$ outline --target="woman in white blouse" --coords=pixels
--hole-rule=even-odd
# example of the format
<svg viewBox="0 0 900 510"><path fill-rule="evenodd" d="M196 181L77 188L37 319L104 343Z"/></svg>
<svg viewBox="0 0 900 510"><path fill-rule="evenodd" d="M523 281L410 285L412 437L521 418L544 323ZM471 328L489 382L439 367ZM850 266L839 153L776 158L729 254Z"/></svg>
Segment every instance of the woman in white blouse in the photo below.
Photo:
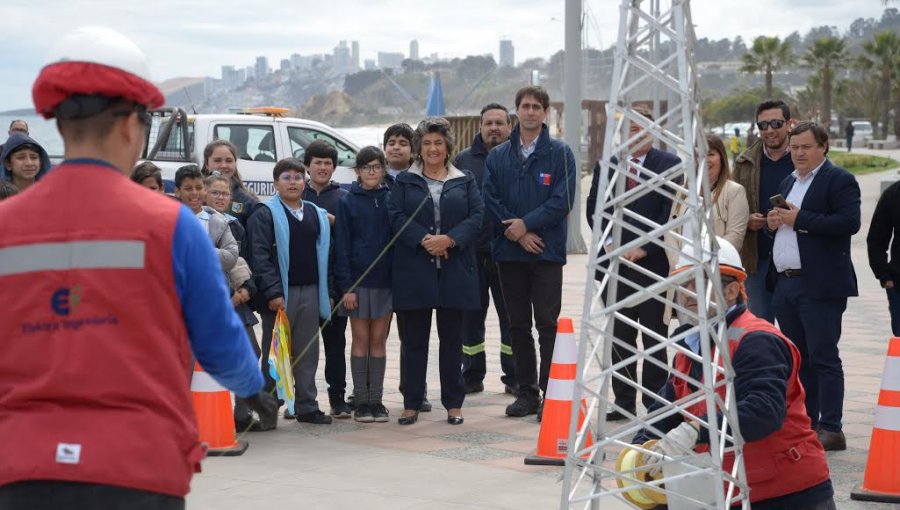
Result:
<svg viewBox="0 0 900 510"><path fill-rule="evenodd" d="M736 247L742 246L750 214L745 188L731 179L731 173L724 143L720 137L710 134L707 138L708 151L706 157L711 199L713 205L712 216L716 235L724 238ZM669 247L667 251L670 267L675 267L683 243L673 233L667 233L665 239ZM678 218L684 211L684 195L679 195L672 208L671 219ZM667 307L665 314L666 322L672 314ZM680 234L688 236L682 225Z"/></svg>

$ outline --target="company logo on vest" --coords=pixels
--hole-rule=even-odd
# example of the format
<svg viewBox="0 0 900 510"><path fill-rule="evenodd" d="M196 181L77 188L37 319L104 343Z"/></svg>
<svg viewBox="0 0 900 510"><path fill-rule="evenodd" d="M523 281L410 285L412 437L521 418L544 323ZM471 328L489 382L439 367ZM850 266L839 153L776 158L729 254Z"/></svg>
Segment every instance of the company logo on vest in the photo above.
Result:
<svg viewBox="0 0 900 510"><path fill-rule="evenodd" d="M93 328L105 326L117 326L119 321L117 316L104 310L97 310L97 302L92 306L86 303L83 297L84 292L81 285L74 285L70 287L62 287L53 291L48 298L50 310L58 318L48 320L44 318L23 322L21 326L22 333L27 334L54 332L62 330L77 331L83 328ZM82 313L76 314L83 307Z"/></svg>
<svg viewBox="0 0 900 510"><path fill-rule="evenodd" d="M81 285L76 285L70 288L59 288L52 294L50 302L51 308L55 314L62 316L66 316L76 312L81 300Z"/></svg>

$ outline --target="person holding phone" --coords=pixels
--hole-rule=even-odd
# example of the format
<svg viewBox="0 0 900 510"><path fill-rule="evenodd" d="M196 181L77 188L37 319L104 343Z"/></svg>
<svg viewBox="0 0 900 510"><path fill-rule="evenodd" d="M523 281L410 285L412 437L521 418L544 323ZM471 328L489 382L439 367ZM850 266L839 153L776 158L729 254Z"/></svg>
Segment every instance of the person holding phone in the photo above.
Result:
<svg viewBox="0 0 900 510"><path fill-rule="evenodd" d="M846 443L841 424L844 393L844 377L838 346L841 334L842 316L846 308L848 296L858 296L856 276L850 255L850 238L859 231L861 220L860 188L854 176L827 159L828 135L824 127L813 122L801 122L790 132L790 151L796 170L779 185L778 194L784 196L787 208L775 207L767 214L769 234L774 236L769 280L774 284L773 303L780 328L799 348L802 359L799 376L806 391L806 407L812 423L825 450L845 450Z"/></svg>

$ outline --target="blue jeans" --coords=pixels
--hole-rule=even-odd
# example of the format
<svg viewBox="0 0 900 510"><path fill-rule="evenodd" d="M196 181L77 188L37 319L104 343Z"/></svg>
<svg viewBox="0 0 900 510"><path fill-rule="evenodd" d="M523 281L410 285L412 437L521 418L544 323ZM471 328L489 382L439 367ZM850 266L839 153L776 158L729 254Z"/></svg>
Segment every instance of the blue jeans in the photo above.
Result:
<svg viewBox="0 0 900 510"><path fill-rule="evenodd" d="M893 336L900 337L900 292L895 288L887 288L886 291L891 319L891 327Z"/></svg>
<svg viewBox="0 0 900 510"><path fill-rule="evenodd" d="M766 320L773 324L775 321L775 308L773 305L773 293L766 289L766 277L769 267L770 259L759 259L757 273L749 274L745 282L745 288L747 292L749 301L748 305L752 314L758 317Z"/></svg>
<svg viewBox="0 0 900 510"><path fill-rule="evenodd" d="M789 278L779 275L773 302L777 310L777 317L781 331L797 346L801 356L800 379L806 392L806 408L814 429L818 424L826 431L840 432L844 394L844 375L838 347L841 334L842 316L846 308L847 298L814 299L809 296L801 278Z"/></svg>

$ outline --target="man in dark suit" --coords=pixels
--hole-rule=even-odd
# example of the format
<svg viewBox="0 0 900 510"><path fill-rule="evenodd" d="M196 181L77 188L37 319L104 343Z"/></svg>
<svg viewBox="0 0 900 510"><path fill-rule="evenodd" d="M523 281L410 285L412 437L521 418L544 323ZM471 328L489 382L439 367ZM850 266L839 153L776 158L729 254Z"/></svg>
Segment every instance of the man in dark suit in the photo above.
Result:
<svg viewBox="0 0 900 510"><path fill-rule="evenodd" d="M769 279L775 284L773 302L780 328L799 348L802 358L800 377L806 392L806 408L819 439L826 450L845 450L846 444L841 422L844 391L844 376L838 349L842 318L849 296L858 296L856 277L850 254L850 237L859 231L861 220L861 198L859 186L854 176L827 159L828 135L824 127L812 122L801 122L791 130L789 145L795 171L783 181L779 189L787 201L786 207L775 207L767 214L767 227L774 238Z"/></svg>
<svg viewBox="0 0 900 510"><path fill-rule="evenodd" d="M635 177L629 177L626 182L626 192L654 174L658 174L680 163L680 159L675 155L652 148L649 132L641 135L643 128L633 121L629 126L629 138L637 137L631 146L629 173ZM622 310L623 314L664 338L667 332L663 317L665 306L661 300L649 299L642 303ZM660 276L666 276L669 271L669 263L664 249L659 244L647 243L626 253L624 258ZM661 193L655 192L643 196L626 208L658 224L667 223L673 201ZM616 405L633 414L636 409L636 389L624 381L613 379L612 384ZM643 363L642 386L654 393L666 383L667 370L649 362ZM586 212L589 225L593 228L594 212L596 205L601 168L599 161L595 166L591 188L587 200ZM621 264L617 276L633 283L637 288L650 286L655 280ZM615 321L614 334L616 338L633 346L637 346L637 329L620 321ZM619 370L619 374L633 381L637 381L637 363L632 363ZM635 287L626 283L617 286L616 299L624 299L635 292ZM652 231L652 226L633 218L626 218L627 222L638 229L647 232ZM614 346L612 353L612 363L616 364L628 357L628 352L622 352ZM634 240L638 235L623 227L621 235L621 243L625 244ZM613 410L606 416L609 421L625 420L628 416L617 410ZM645 350L657 345L657 340L645 336L642 341ZM660 350L652 356L666 366L667 362L665 350ZM652 121L652 113L638 106L635 110ZM655 400L648 394L641 399L647 408ZM612 238L601 240L604 248L612 244ZM604 274L598 271L595 278L601 279Z"/></svg>

